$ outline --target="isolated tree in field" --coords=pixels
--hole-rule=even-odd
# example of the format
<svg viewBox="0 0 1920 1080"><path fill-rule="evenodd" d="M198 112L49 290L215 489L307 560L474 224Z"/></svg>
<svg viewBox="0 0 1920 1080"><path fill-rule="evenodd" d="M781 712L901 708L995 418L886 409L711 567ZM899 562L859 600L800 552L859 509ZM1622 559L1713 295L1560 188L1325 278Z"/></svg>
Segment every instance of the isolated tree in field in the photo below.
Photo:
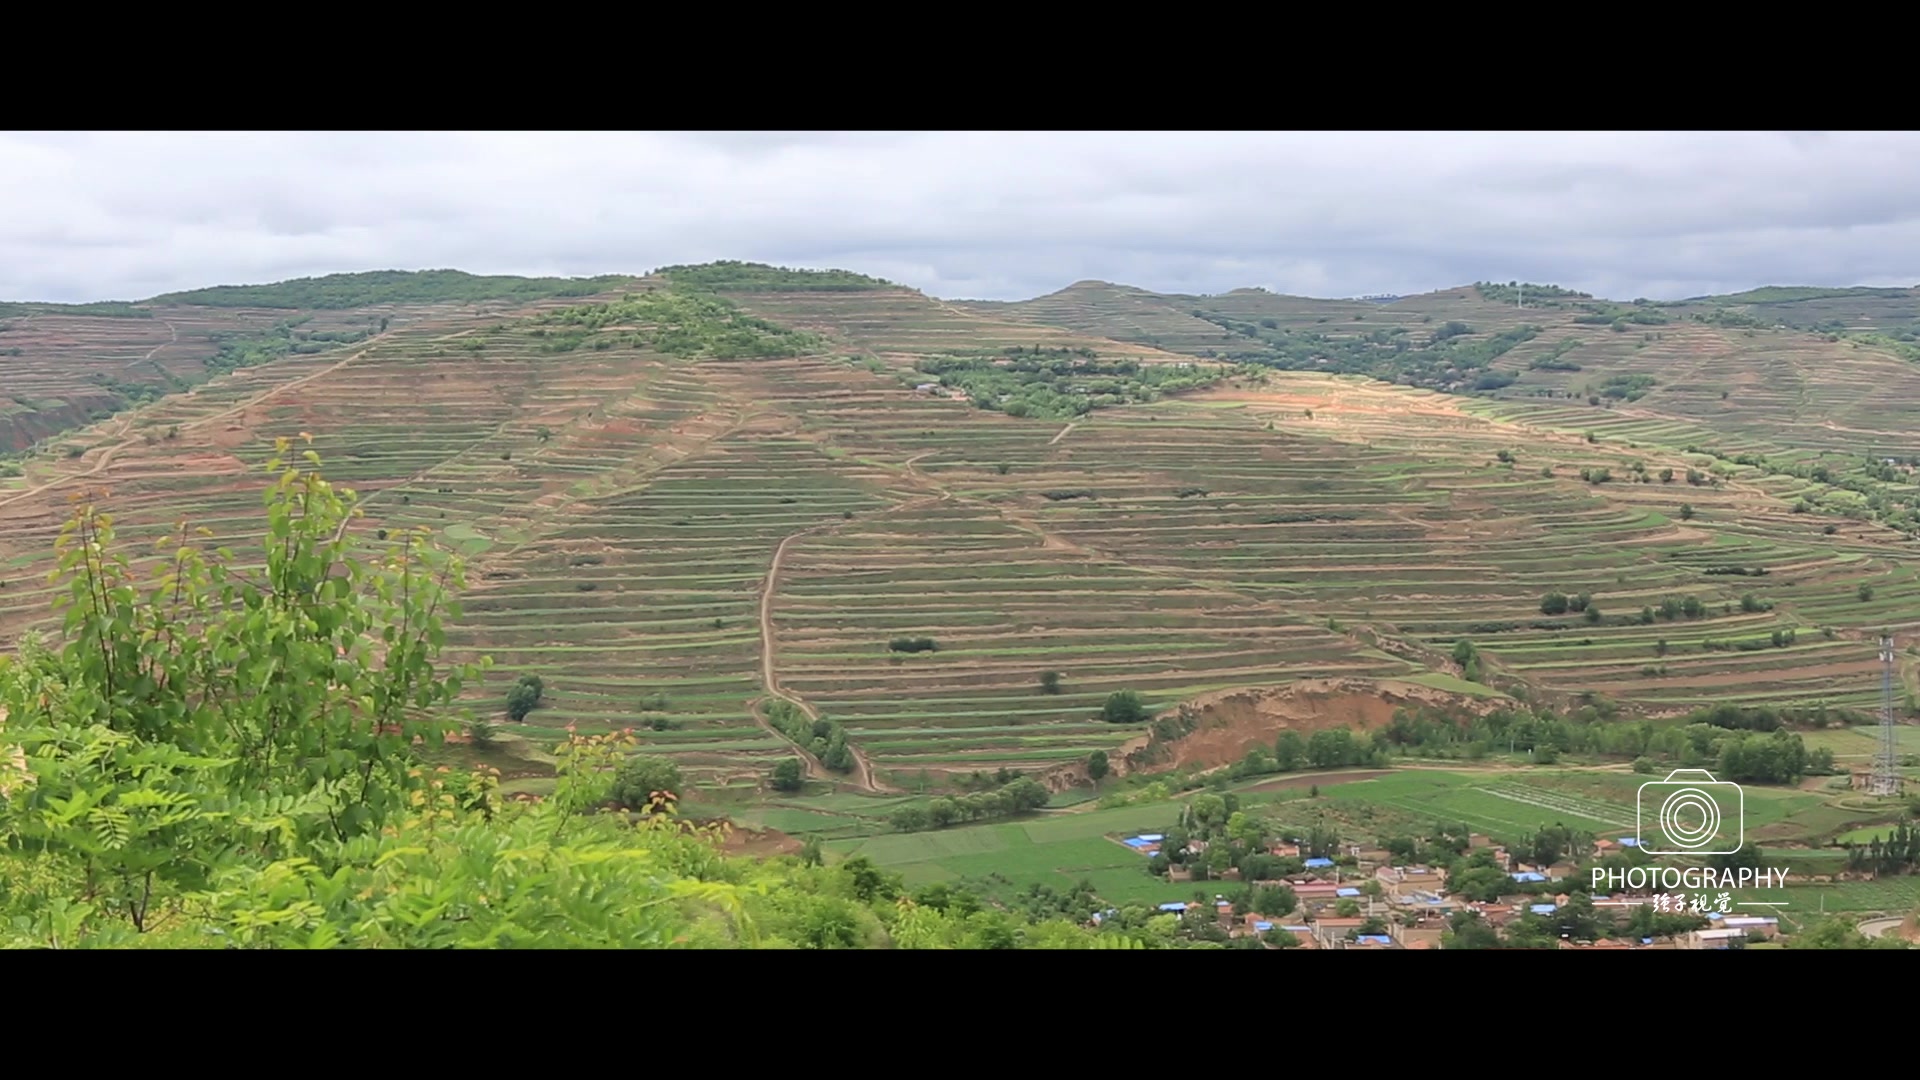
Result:
<svg viewBox="0 0 1920 1080"><path fill-rule="evenodd" d="M1547 615L1558 615L1566 613L1569 607L1569 598L1564 594L1556 591L1547 593L1543 598L1540 605L1540 611Z"/></svg>
<svg viewBox="0 0 1920 1080"><path fill-rule="evenodd" d="M1039 681L1042 692L1050 695L1060 693L1061 677L1060 672L1050 671L1042 674Z"/></svg>
<svg viewBox="0 0 1920 1080"><path fill-rule="evenodd" d="M770 776L772 786L777 790L784 792L795 792L802 788L804 781L804 775L800 759L789 757L783 759L772 768Z"/></svg>
<svg viewBox="0 0 1920 1080"><path fill-rule="evenodd" d="M633 755L619 766L610 795L619 804L631 810L646 808L654 792L681 794L682 778L678 766L667 758L651 755Z"/></svg>
<svg viewBox="0 0 1920 1080"><path fill-rule="evenodd" d="M1097 786L1100 780L1108 775L1110 767L1108 756L1104 750L1095 750L1089 756L1087 763L1087 770L1090 780Z"/></svg>
<svg viewBox="0 0 1920 1080"><path fill-rule="evenodd" d="M1102 718L1109 723L1134 723L1148 719L1150 715L1137 691L1131 690L1121 690L1112 692L1104 703L1102 710Z"/></svg>
<svg viewBox="0 0 1920 1080"><path fill-rule="evenodd" d="M1691 504L1683 504L1678 511L1682 520L1691 520L1695 515L1695 511Z"/></svg>
<svg viewBox="0 0 1920 1080"><path fill-rule="evenodd" d="M539 677L534 675L522 675L507 694L507 708L510 719L516 722L523 722L527 715L542 703L544 692L543 683Z"/></svg>

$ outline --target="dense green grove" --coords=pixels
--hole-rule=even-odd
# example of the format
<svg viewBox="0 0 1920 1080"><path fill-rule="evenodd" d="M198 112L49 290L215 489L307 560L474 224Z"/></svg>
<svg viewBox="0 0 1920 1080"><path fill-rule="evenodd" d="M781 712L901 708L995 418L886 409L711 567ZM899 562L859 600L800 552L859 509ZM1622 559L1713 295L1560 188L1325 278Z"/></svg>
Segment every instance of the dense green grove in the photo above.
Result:
<svg viewBox="0 0 1920 1080"><path fill-rule="evenodd" d="M665 267L654 271L654 275L664 277L676 285L717 292L853 292L897 288L892 282L844 270L807 270L723 260L702 265Z"/></svg>
<svg viewBox="0 0 1920 1080"><path fill-rule="evenodd" d="M916 361L916 371L902 378L911 385L930 383L964 392L976 407L1022 418L1073 419L1099 408L1156 400L1164 395L1211 386L1231 376L1254 374L1253 368L1231 370L1215 365L1141 364L1135 361L1098 359L1087 350L1024 348L1015 346L991 357L933 357Z"/></svg>
<svg viewBox="0 0 1920 1080"><path fill-rule="evenodd" d="M792 330L749 315L719 297L674 287L626 296L619 301L574 307L529 317L523 322L550 352L570 352L581 347L604 349L620 346L656 351L685 358L737 359L799 356L822 347L823 341L815 334Z"/></svg>
<svg viewBox="0 0 1920 1080"><path fill-rule="evenodd" d="M1471 325L1453 320L1423 334L1404 326L1366 330L1351 328L1338 332L1281 326L1274 318L1250 322L1196 308L1190 313L1247 339L1246 347L1224 350L1223 359L1289 370L1364 375L1390 382L1452 392L1485 392L1499 389L1516 381L1513 374L1490 369L1493 360L1541 333L1538 326L1526 325L1479 336Z"/></svg>
<svg viewBox="0 0 1920 1080"><path fill-rule="evenodd" d="M589 278L532 278L512 276L477 276L453 269L421 271L378 271L330 275L262 285L221 286L160 295L143 303L236 308L339 310L385 304L456 302L471 303L494 300L528 301L560 297L582 297L607 292L633 280L632 275L607 275Z"/></svg>
<svg viewBox="0 0 1920 1080"><path fill-rule="evenodd" d="M1807 776L1834 772L1831 750L1806 748L1803 737L1788 727L1840 725L1856 718L1822 709L1797 711L1725 705L1699 710L1675 721L1627 720L1603 702L1562 715L1548 709L1495 709L1482 714L1426 706L1398 709L1389 724L1361 734L1343 729L1323 729L1304 739L1293 731L1282 732L1271 750L1257 746L1221 774L1225 780L1313 769L1383 766L1400 757L1478 761L1498 753L1528 753L1536 763L1553 764L1564 754L1633 762L1637 770L1711 767L1720 778L1737 782L1794 783Z"/></svg>

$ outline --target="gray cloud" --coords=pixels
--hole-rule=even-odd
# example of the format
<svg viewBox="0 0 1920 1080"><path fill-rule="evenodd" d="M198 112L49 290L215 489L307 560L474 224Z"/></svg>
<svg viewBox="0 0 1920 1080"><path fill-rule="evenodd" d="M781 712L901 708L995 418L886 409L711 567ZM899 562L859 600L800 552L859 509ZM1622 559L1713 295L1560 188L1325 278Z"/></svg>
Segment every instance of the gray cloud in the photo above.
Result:
<svg viewBox="0 0 1920 1080"><path fill-rule="evenodd" d="M174 133L0 134L0 299L130 299L176 289L366 269L456 267L474 272L587 275L725 258L864 270L948 297L1021 299L1094 277L1170 292L1216 292L1248 285L1319 296L1417 292L1485 279L1548 281L1616 297L1676 297L1769 284L1913 284L1920 281L1920 135L1908 133L800 133Z"/></svg>

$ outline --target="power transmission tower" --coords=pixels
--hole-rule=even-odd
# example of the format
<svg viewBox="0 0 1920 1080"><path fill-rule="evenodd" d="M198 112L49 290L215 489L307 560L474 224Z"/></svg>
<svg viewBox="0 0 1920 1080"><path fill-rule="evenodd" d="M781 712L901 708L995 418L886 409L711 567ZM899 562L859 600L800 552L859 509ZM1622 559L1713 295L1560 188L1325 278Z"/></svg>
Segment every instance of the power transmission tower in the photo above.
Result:
<svg viewBox="0 0 1920 1080"><path fill-rule="evenodd" d="M1869 790L1871 794L1882 796L1898 796L1902 791L1902 782L1898 769L1893 700L1893 676L1895 656L1893 638L1881 638L1881 660L1883 664L1883 699L1880 727L1880 745L1874 764Z"/></svg>

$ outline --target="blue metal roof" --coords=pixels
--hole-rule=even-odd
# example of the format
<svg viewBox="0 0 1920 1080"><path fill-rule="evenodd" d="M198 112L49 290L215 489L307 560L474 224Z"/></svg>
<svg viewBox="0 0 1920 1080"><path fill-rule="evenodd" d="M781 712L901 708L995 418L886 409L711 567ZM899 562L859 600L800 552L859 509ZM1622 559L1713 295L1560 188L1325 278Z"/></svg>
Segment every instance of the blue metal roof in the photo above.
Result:
<svg viewBox="0 0 1920 1080"><path fill-rule="evenodd" d="M1336 890L1337 897L1357 897L1361 895L1361 890L1357 888L1347 887L1343 887Z"/></svg>
<svg viewBox="0 0 1920 1080"><path fill-rule="evenodd" d="M1271 922L1262 921L1254 923L1254 930L1262 932L1269 931L1274 927Z"/></svg>
<svg viewBox="0 0 1920 1080"><path fill-rule="evenodd" d="M1622 846L1631 847L1638 847L1640 842L1638 838L1630 837L1623 837L1618 841Z"/></svg>
<svg viewBox="0 0 1920 1080"><path fill-rule="evenodd" d="M1516 881L1534 883L1547 881L1547 877L1537 872L1517 872L1509 875Z"/></svg>
<svg viewBox="0 0 1920 1080"><path fill-rule="evenodd" d="M1333 860L1329 858L1312 858L1305 860L1304 866L1315 868L1329 867L1334 865Z"/></svg>
<svg viewBox="0 0 1920 1080"><path fill-rule="evenodd" d="M1141 834L1138 839L1149 842L1158 842L1164 840L1164 834Z"/></svg>
<svg viewBox="0 0 1920 1080"><path fill-rule="evenodd" d="M1363 943L1380 944L1391 944L1391 939L1389 935L1360 935L1356 940Z"/></svg>
<svg viewBox="0 0 1920 1080"><path fill-rule="evenodd" d="M1165 903L1158 906L1158 910L1162 911L1179 912L1184 912L1188 906L1182 902L1175 902L1173 903Z"/></svg>
<svg viewBox="0 0 1920 1080"><path fill-rule="evenodd" d="M1533 914L1544 915L1548 915L1557 910L1557 905L1551 903L1531 904L1529 909Z"/></svg>

